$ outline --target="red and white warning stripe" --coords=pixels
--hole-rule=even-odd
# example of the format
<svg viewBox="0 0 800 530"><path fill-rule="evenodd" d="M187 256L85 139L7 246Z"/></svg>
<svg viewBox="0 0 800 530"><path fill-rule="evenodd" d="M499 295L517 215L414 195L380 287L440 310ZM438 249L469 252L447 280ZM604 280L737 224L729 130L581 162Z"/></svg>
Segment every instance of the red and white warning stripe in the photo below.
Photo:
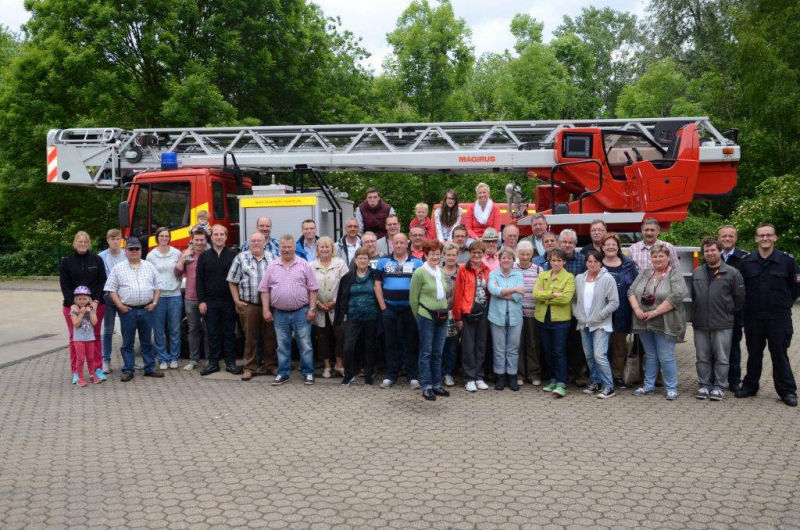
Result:
<svg viewBox="0 0 800 530"><path fill-rule="evenodd" d="M54 146L47 146L47 182L55 182L58 174L57 161L57 148Z"/></svg>

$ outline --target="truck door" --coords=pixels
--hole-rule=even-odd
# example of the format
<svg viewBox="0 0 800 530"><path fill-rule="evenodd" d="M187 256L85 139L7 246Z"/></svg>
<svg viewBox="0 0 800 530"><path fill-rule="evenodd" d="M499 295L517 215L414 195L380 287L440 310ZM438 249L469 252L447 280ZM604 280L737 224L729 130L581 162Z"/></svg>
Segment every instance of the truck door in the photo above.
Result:
<svg viewBox="0 0 800 530"><path fill-rule="evenodd" d="M191 185L189 181L145 182L138 184L134 184L135 188L131 194L134 207L129 234L147 242L147 249L157 246L154 236L156 229L163 226L168 228L172 236L172 245L178 248L185 248L188 242L188 238L191 210Z"/></svg>

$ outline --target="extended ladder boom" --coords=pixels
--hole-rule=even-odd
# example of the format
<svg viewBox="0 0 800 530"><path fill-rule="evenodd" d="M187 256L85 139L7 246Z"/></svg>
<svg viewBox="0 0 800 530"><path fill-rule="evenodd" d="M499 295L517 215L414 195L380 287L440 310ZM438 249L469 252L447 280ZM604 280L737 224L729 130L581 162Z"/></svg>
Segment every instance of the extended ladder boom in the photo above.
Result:
<svg viewBox="0 0 800 530"><path fill-rule="evenodd" d="M50 130L47 141L48 182L112 188L120 186L138 172L161 169L163 153L176 153L179 168L219 168L232 166L232 157L242 169L281 172L305 166L320 170L432 173L436 172L477 173L507 171L524 171L531 168L549 168L555 164L554 138L560 129L577 127L596 127L606 130L637 131L655 142L666 145L659 135L661 128L696 122L706 136L701 152L701 161L731 161L731 157L722 155L722 146L735 146L735 161L739 156L738 146L718 132L705 117L642 119L424 123L195 128L169 128L124 130L116 128L94 128Z"/></svg>

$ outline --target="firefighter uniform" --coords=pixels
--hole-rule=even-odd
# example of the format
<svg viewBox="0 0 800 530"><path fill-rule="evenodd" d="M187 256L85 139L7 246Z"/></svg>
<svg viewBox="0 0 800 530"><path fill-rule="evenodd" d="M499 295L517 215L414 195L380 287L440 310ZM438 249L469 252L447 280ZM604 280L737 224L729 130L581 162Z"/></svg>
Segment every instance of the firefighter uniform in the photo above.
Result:
<svg viewBox="0 0 800 530"><path fill-rule="evenodd" d="M753 252L742 259L739 268L745 281L746 295L744 310L744 324L746 345L748 351L747 372L737 397L744 397L758 392L761 373L764 347L768 345L773 367L773 378L776 391L782 399L795 395L797 389L787 353L793 332L791 316L791 307L800 294L800 268L792 255L775 249L767 258L762 258L758 252Z"/></svg>

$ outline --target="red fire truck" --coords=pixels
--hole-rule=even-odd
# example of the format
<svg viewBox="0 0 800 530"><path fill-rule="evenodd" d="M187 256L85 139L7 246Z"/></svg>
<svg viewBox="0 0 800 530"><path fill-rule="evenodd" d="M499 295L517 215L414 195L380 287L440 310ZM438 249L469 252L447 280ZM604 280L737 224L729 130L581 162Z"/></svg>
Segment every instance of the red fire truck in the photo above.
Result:
<svg viewBox="0 0 800 530"><path fill-rule="evenodd" d="M615 231L637 231L643 218L654 217L665 227L685 219L692 200L725 195L734 189L740 156L735 130L721 133L704 117L646 119L324 125L259 127L144 129L95 128L50 130L47 140L47 181L52 183L129 189L127 199L120 204L120 221L126 235L148 238L150 247L156 246L152 236L159 225L171 228L174 246L184 247L199 210L208 210L211 222L229 226L230 244L238 242L237 196L249 193L255 179L282 172L294 173L293 192L305 191L308 178L335 205L337 192L329 188L320 172L329 171L441 173L504 173L524 175L539 181L528 204L513 199L515 186L511 186L502 224L517 223L526 234L531 212L546 213L548 223L556 228L568 225L585 234L592 219L601 218ZM340 234L343 211L333 206L328 213L334 216L332 237Z"/></svg>

